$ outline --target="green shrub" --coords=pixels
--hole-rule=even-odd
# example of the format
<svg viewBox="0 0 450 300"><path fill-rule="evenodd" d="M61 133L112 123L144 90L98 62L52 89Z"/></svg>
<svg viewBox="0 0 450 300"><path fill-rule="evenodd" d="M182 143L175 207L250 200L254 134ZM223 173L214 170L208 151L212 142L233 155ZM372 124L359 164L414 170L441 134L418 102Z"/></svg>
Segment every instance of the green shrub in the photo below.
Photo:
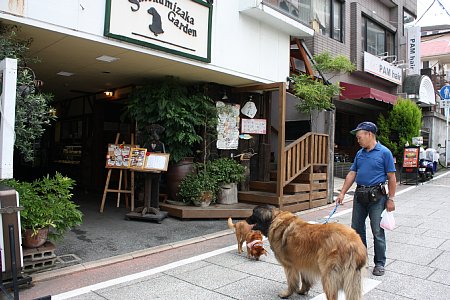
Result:
<svg viewBox="0 0 450 300"><path fill-rule="evenodd" d="M197 201L200 201L203 192L211 192L212 196L213 203L217 198L218 186L217 179L204 169L198 169L198 166L195 171L187 175L181 182L179 191L177 195L183 202L187 203L192 204Z"/></svg>
<svg viewBox="0 0 450 300"><path fill-rule="evenodd" d="M223 184L236 183L240 182L244 177L245 167L237 162L236 160L228 158L218 158L220 159L213 160L208 162L206 168L211 175L215 177L216 181L221 185Z"/></svg>
<svg viewBox="0 0 450 300"><path fill-rule="evenodd" d="M380 115L377 121L380 133L378 137L379 141L388 148L389 148L399 163L402 162L403 150L407 141L410 145L412 141L412 137L419 136L422 123L422 111L415 103L408 99L404 99L399 97L396 104L393 107L391 111L389 111L387 117Z"/></svg>
<svg viewBox="0 0 450 300"><path fill-rule="evenodd" d="M77 205L71 200L72 196L71 190L76 182L72 179L64 176L57 172L54 177L46 176L32 182L24 182L13 179L3 180L1 183L15 189L19 195L19 205L25 208L20 212L22 232L30 228L35 234L40 229L50 226L49 238L55 240L60 239L67 230L82 223L82 214Z"/></svg>

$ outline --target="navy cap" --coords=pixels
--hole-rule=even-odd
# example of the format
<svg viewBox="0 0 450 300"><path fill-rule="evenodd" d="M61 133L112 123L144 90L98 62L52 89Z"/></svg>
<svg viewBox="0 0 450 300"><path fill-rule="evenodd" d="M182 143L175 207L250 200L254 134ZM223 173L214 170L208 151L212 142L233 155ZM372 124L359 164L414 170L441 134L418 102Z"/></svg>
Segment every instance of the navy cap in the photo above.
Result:
<svg viewBox="0 0 450 300"><path fill-rule="evenodd" d="M374 123L366 121L359 124L358 125L355 129L353 129L350 133L354 135L358 132L356 131L363 130L368 131L374 133L375 135L378 130L377 126Z"/></svg>

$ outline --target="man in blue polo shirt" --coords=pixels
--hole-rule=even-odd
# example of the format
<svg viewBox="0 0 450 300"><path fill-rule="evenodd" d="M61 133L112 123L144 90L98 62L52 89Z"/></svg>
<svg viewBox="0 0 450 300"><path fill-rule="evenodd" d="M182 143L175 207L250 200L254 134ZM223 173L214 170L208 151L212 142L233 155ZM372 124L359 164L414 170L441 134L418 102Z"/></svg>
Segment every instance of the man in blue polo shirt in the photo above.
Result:
<svg viewBox="0 0 450 300"><path fill-rule="evenodd" d="M365 222L368 215L370 219L370 223L374 239L374 262L375 266L372 273L377 276L381 276L385 274L386 252L386 242L384 229L380 227L381 214L384 209L388 211L395 211L394 199L396 187L395 166L392 153L389 149L377 142L376 138L377 126L371 122L361 122L355 129L351 131L356 137L361 148L357 153L339 194L336 199L337 203L342 204L345 194L356 180L357 185L353 202L352 223L352 227L360 236L367 248ZM388 193L386 193L384 186L387 179L388 183Z"/></svg>

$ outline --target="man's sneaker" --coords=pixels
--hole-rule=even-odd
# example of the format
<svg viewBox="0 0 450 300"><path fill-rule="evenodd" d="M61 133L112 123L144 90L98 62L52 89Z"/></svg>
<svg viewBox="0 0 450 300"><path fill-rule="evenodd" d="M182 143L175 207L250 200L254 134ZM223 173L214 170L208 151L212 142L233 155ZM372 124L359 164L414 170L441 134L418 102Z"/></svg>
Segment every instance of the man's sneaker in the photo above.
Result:
<svg viewBox="0 0 450 300"><path fill-rule="evenodd" d="M385 270L383 266L375 266L373 269L372 274L376 276L383 276L385 274Z"/></svg>

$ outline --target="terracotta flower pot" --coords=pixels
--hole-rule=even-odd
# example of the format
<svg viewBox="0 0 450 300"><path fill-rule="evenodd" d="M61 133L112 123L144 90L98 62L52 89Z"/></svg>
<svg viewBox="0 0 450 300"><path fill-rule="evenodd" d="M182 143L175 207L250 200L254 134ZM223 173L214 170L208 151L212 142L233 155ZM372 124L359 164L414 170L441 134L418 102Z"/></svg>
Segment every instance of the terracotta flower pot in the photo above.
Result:
<svg viewBox="0 0 450 300"><path fill-rule="evenodd" d="M23 238L23 246L29 248L36 248L42 246L47 240L49 229L48 227L44 227L46 228L39 229L37 233L38 234L33 235L33 230L29 229L25 230L25 232Z"/></svg>
<svg viewBox="0 0 450 300"><path fill-rule="evenodd" d="M194 205L200 207L205 208L203 207L208 207L212 201L213 197L213 193L209 191L206 191L202 192L200 197L195 202L194 200Z"/></svg>

